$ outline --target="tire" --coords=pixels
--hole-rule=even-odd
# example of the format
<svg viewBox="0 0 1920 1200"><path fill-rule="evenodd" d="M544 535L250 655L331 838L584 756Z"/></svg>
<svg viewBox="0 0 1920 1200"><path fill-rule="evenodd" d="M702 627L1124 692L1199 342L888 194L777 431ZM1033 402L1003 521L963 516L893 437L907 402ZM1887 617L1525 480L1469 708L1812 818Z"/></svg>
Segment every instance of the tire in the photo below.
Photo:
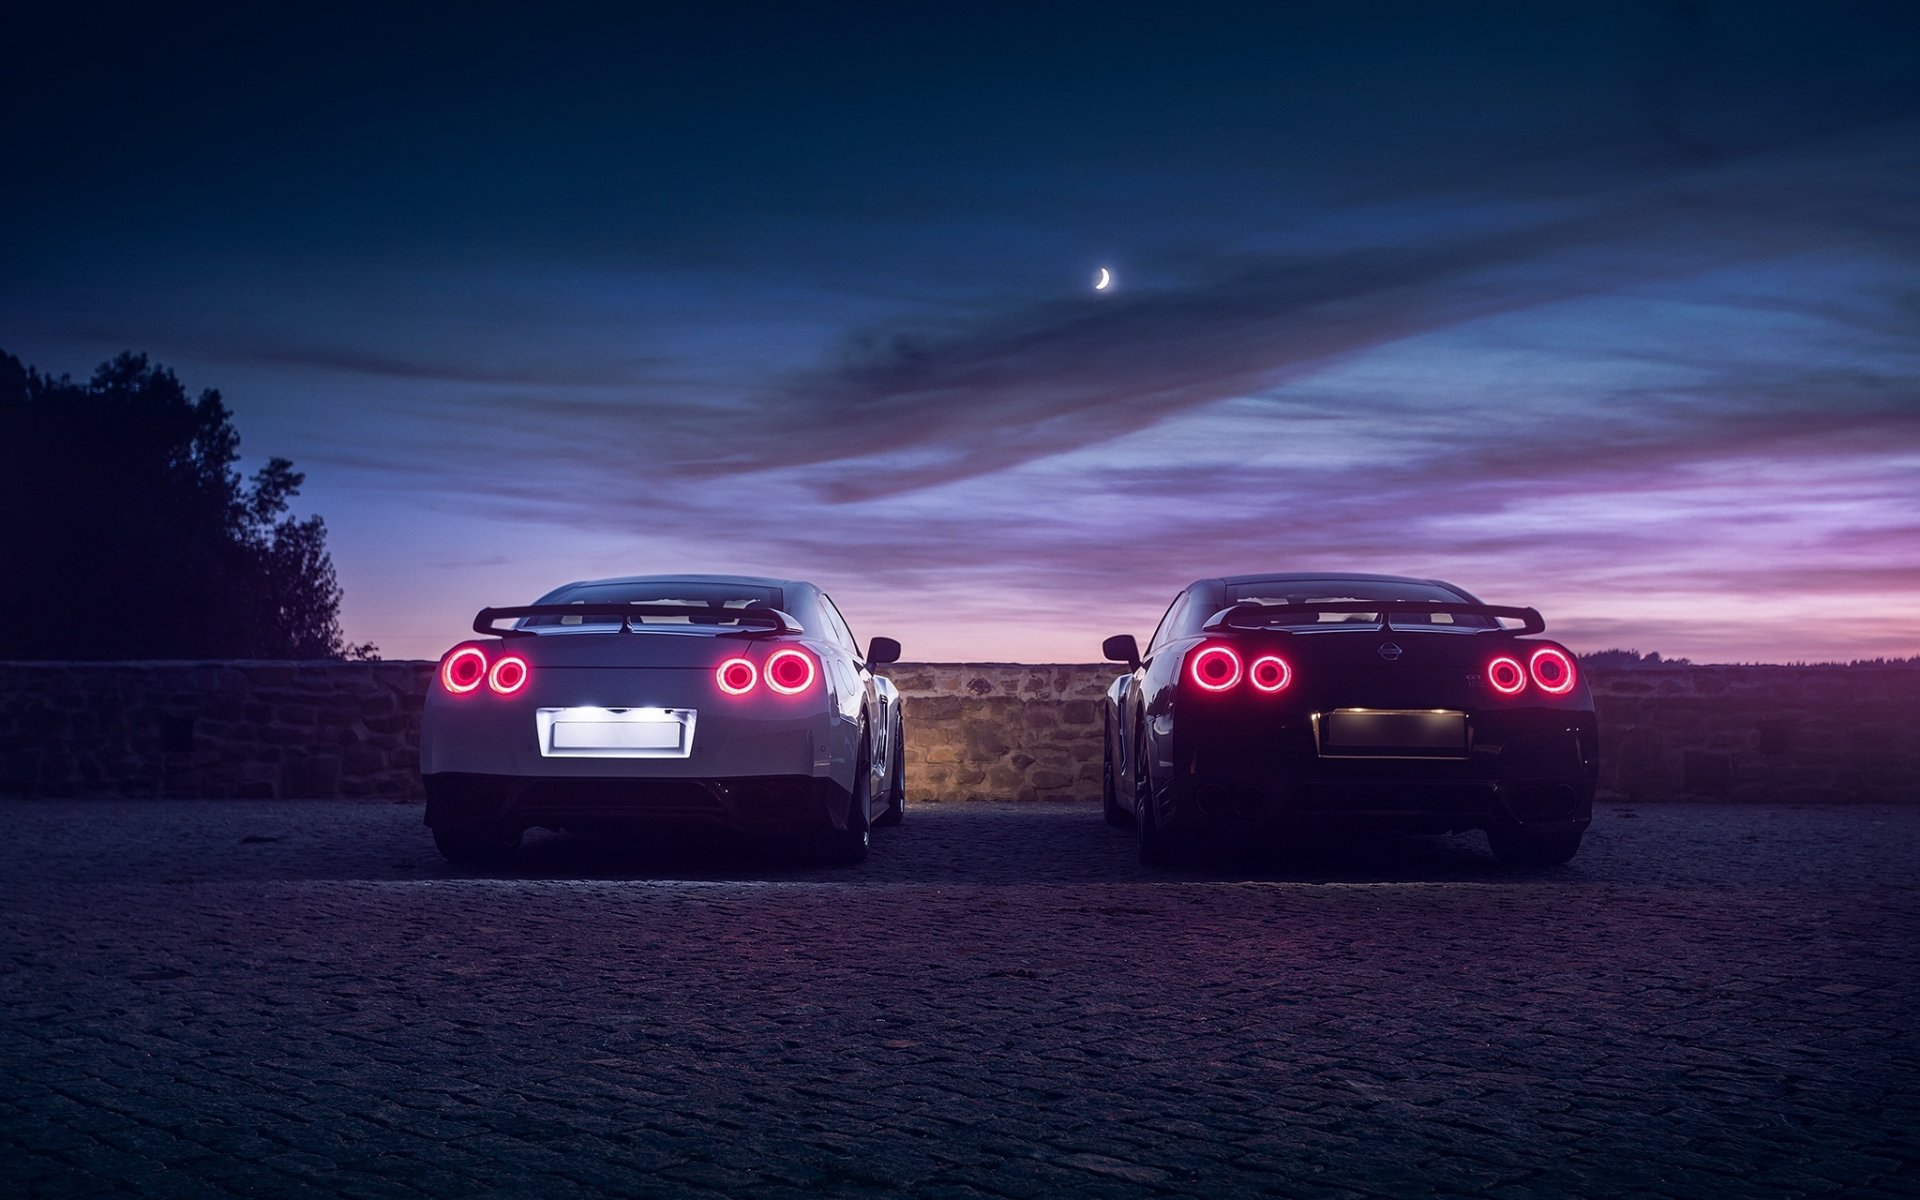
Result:
<svg viewBox="0 0 1920 1200"><path fill-rule="evenodd" d="M863 862L868 855L870 837L867 830L831 830L820 835L816 856L820 864L834 866L852 866Z"/></svg>
<svg viewBox="0 0 1920 1200"><path fill-rule="evenodd" d="M1119 804L1117 796L1117 787L1114 775L1113 752L1110 728L1103 738L1103 761L1102 798L1103 816L1107 825L1118 828L1128 826L1134 823L1133 815Z"/></svg>
<svg viewBox="0 0 1920 1200"><path fill-rule="evenodd" d="M905 815L904 756L903 726L896 724L892 743L894 755L893 768L890 774L888 789L888 807L871 823L878 827L895 827L902 823Z"/></svg>
<svg viewBox="0 0 1920 1200"><path fill-rule="evenodd" d="M431 828L437 849L449 862L460 865L497 865L508 861L520 845L523 832L514 828L510 833L503 827L467 825L442 825Z"/></svg>
<svg viewBox="0 0 1920 1200"><path fill-rule="evenodd" d="M1565 865L1577 854L1584 830L1579 829L1541 831L1516 828L1500 828L1487 830L1489 844L1496 861L1505 866L1520 867L1545 867Z"/></svg>
<svg viewBox="0 0 1920 1200"><path fill-rule="evenodd" d="M1136 738L1136 754L1134 783L1136 810L1135 815L1136 847L1138 862L1148 866L1165 866L1175 861L1174 848L1167 835L1159 830L1153 804L1150 760L1143 727Z"/></svg>
<svg viewBox="0 0 1920 1200"><path fill-rule="evenodd" d="M867 816L870 799L870 741L863 732L855 766L852 795L847 815L848 828L828 830L819 835L816 845L816 858L825 865L850 866L864 861L868 854L870 839Z"/></svg>

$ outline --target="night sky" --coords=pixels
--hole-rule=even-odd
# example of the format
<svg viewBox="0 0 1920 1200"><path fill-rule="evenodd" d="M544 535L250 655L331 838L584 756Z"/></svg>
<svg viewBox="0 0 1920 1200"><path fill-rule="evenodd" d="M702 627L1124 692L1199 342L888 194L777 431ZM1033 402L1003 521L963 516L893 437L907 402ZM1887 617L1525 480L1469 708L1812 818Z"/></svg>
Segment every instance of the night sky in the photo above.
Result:
<svg viewBox="0 0 1920 1200"><path fill-rule="evenodd" d="M432 19L342 8L265 25L162 11L11 25L1 86L8 167L0 198L0 346L45 371L83 376L118 350L141 350L227 398L249 468L282 454L309 476L298 507L328 519L349 637L396 657L437 657L484 604L522 603L572 578L685 570L804 576L834 592L860 636L897 635L915 660L1091 661L1106 633L1148 633L1178 587L1213 573L1347 569L1445 577L1495 603L1534 604L1576 650L1625 647L1724 662L1920 655L1920 4L1202 5L1157 7L469 6Z"/></svg>

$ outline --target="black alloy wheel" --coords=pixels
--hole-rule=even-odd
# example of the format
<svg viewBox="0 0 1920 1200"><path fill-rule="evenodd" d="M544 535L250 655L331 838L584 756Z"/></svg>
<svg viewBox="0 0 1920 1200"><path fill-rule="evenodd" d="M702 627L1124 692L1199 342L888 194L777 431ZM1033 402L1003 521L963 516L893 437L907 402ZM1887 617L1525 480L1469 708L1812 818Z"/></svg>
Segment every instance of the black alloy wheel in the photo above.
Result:
<svg viewBox="0 0 1920 1200"><path fill-rule="evenodd" d="M521 843L523 831L502 826L470 824L444 824L432 827L432 833L437 849L449 862L459 865L498 865L510 859Z"/></svg>
<svg viewBox="0 0 1920 1200"><path fill-rule="evenodd" d="M888 805L872 824L879 827L895 827L902 823L905 813L904 758L903 724L896 723L894 736L891 740L893 755L893 766L889 776L887 796Z"/></svg>
<svg viewBox="0 0 1920 1200"><path fill-rule="evenodd" d="M853 782L853 792L847 814L847 828L827 830L820 835L817 845L819 860L828 865L855 865L865 860L870 842L868 813L871 793L870 775L871 753L869 736L863 731L856 760Z"/></svg>
<svg viewBox="0 0 1920 1200"><path fill-rule="evenodd" d="M1489 844L1496 861L1505 866L1520 867L1550 867L1567 864L1577 853L1584 830L1579 829L1531 830L1523 828L1501 827L1487 830Z"/></svg>
<svg viewBox="0 0 1920 1200"><path fill-rule="evenodd" d="M1102 806L1105 823L1113 827L1124 827L1133 823L1133 816L1119 804L1113 758L1113 747L1110 724L1103 732Z"/></svg>
<svg viewBox="0 0 1920 1200"><path fill-rule="evenodd" d="M1139 863L1150 866L1166 866L1174 861L1173 848L1167 836L1159 830L1155 811L1149 754L1143 720L1136 737L1134 778L1136 849Z"/></svg>

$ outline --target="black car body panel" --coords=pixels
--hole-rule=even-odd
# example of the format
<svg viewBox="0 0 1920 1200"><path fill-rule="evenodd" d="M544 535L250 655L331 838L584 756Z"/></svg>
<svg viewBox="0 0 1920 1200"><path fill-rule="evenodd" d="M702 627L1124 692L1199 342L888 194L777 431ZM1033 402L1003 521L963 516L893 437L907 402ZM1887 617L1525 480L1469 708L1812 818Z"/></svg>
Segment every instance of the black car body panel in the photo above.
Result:
<svg viewBox="0 0 1920 1200"><path fill-rule="evenodd" d="M1108 691L1105 725L1116 803L1139 819L1144 804L1157 834L1228 833L1310 826L1351 826L1435 833L1475 829L1576 841L1589 822L1598 769L1598 733L1590 691L1570 652L1537 634L1545 625L1533 610L1492 608L1451 584L1406 577L1320 573L1216 578L1193 583L1178 596L1145 652L1128 653L1131 639L1109 639L1110 656L1138 660ZM1278 593L1249 602L1248 591Z"/></svg>

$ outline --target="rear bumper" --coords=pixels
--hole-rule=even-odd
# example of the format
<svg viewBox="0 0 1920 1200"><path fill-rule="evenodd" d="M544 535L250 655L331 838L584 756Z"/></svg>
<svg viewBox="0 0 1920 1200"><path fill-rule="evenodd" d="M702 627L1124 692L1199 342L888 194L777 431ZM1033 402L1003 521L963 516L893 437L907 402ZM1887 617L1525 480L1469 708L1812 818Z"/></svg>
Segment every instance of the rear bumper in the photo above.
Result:
<svg viewBox="0 0 1920 1200"><path fill-rule="evenodd" d="M797 775L709 778L584 778L576 776L524 776L443 772L424 776L427 796L425 824L437 828L468 825L526 829L668 829L774 835L802 834L846 828L851 807L849 791L831 779Z"/></svg>
<svg viewBox="0 0 1920 1200"><path fill-rule="evenodd" d="M446 774L562 779L649 780L714 779L793 775L851 778L856 724L839 717L820 697L776 698L757 696L738 704L726 704L667 672L546 670L538 674L523 697L449 696L438 685L429 691L422 718L421 769L423 776ZM602 706L612 710L659 709L686 713L694 723L686 753L679 755L581 757L557 754L543 745L541 713L579 706Z"/></svg>
<svg viewBox="0 0 1920 1200"><path fill-rule="evenodd" d="M1214 726L1175 743L1171 772L1161 767L1157 814L1163 829L1239 831L1309 827L1355 827L1427 832L1523 827L1544 830L1583 828L1589 824L1598 776L1597 731L1591 712L1532 711L1475 717L1476 734L1469 751L1459 758L1362 759L1322 757L1307 720L1267 727L1249 738L1248 731Z"/></svg>

